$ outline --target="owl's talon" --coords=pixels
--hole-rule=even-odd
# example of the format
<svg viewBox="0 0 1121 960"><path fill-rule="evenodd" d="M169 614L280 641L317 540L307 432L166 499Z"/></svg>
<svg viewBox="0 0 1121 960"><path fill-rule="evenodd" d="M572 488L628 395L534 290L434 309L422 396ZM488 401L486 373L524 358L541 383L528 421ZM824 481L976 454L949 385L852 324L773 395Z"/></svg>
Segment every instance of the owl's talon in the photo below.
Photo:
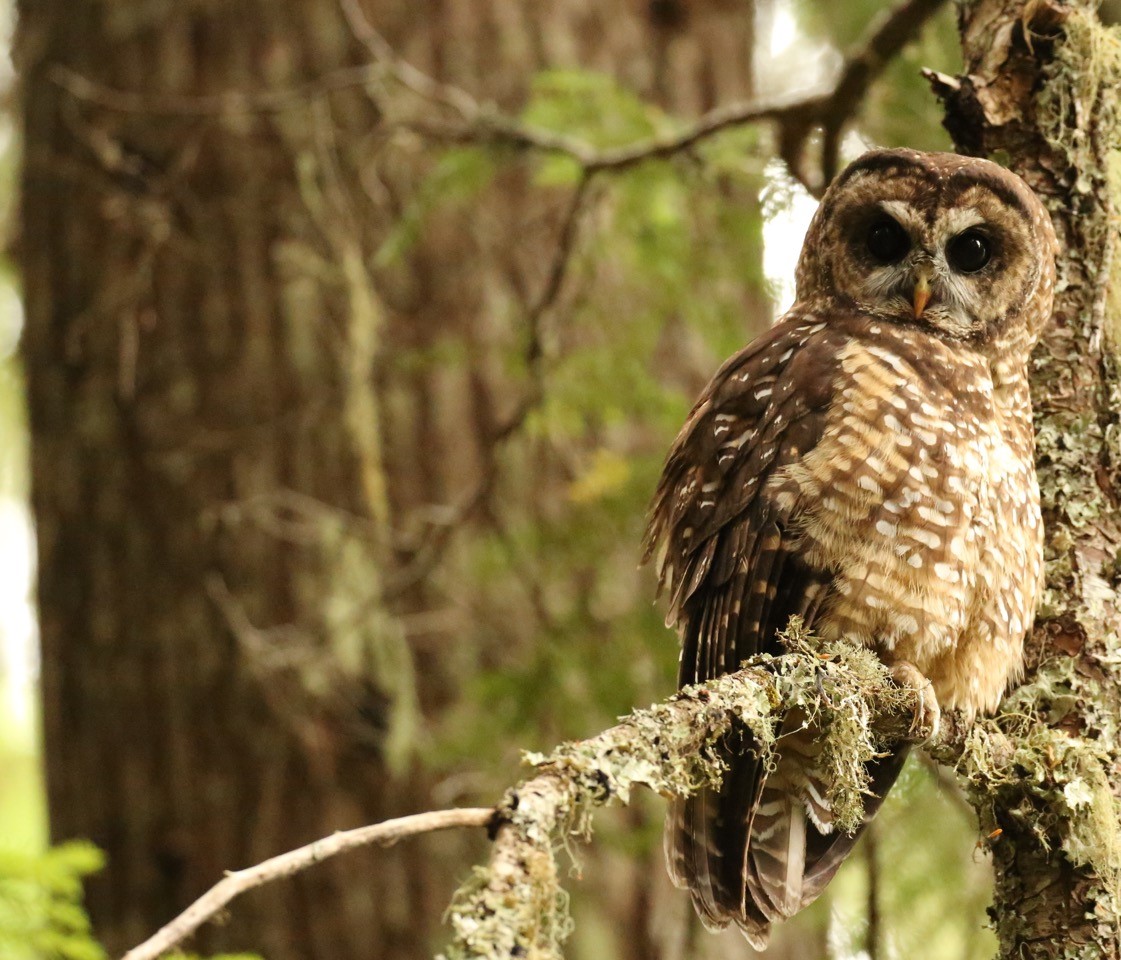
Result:
<svg viewBox="0 0 1121 960"><path fill-rule="evenodd" d="M912 664L906 661L898 661L890 666L890 672L893 680L898 686L914 691L918 700L910 730L915 739L930 740L936 737L940 728L941 711L931 681Z"/></svg>

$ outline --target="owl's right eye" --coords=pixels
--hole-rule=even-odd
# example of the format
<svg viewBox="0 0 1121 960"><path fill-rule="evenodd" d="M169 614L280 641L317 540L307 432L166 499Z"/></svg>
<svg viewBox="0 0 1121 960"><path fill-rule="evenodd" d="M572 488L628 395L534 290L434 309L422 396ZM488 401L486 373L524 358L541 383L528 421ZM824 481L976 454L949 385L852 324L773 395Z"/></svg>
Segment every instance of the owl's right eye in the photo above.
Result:
<svg viewBox="0 0 1121 960"><path fill-rule="evenodd" d="M873 258L884 264L899 262L909 249L910 243L908 235L899 223L889 217L885 217L875 221L870 227L866 237L866 247Z"/></svg>

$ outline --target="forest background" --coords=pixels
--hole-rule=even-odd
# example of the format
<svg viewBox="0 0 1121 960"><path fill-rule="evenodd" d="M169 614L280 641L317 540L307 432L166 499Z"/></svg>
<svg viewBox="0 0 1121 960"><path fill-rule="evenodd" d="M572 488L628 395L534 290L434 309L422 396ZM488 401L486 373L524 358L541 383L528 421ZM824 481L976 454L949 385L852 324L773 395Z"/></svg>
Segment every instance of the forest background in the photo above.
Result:
<svg viewBox="0 0 1121 960"><path fill-rule="evenodd" d="M791 303L793 262L831 157L848 160L872 145L952 148L920 66L955 75L962 64L953 4L913 2L888 64L875 64L822 136L818 121L738 124L671 155L588 173L568 155L533 149L490 120L489 101L527 128L608 150L671 134L721 104L774 102L776 117L832 86L883 21L884 5L870 0L691 0L465 4L332 1L170 4L26 3L17 59L0 67L0 207L12 244L0 270L0 680L0 952L17 960L115 954L143 938L222 874L337 829L438 806L489 804L523 774L519 754L590 734L673 690L677 643L654 604L652 576L637 568L646 505L670 440L711 371ZM990 957L988 844L953 778L916 754L857 852L815 907L778 931L769 957ZM486 853L483 838L438 836L328 866L239 902L227 924L205 930L196 948L285 959L429 956L447 937L439 919L453 888ZM661 800L651 797L603 817L594 847L573 851L572 958L743 957L739 935L705 934L661 867ZM41 284L48 268L25 251L30 234L78 264L50 307L69 316L24 340L20 282ZM28 407L43 439L35 498L53 571L39 587L50 618L36 616ZM62 189L71 205L61 220L35 199Z"/></svg>

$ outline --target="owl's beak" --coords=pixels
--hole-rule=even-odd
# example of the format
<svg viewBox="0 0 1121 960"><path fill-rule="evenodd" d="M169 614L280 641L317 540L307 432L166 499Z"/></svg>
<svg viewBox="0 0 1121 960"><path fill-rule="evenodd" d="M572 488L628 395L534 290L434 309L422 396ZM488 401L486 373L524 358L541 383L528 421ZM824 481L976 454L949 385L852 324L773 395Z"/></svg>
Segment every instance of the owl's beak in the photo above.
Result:
<svg viewBox="0 0 1121 960"><path fill-rule="evenodd" d="M930 265L920 264L915 271L916 279L913 291L913 307L915 320L920 318L931 297L930 279L932 271Z"/></svg>

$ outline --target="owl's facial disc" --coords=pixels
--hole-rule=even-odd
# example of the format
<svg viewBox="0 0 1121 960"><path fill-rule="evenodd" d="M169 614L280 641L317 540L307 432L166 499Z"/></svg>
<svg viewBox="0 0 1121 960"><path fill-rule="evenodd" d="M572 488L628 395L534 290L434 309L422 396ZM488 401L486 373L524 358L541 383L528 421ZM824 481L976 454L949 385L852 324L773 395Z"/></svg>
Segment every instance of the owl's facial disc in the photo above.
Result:
<svg viewBox="0 0 1121 960"><path fill-rule="evenodd" d="M941 337L1000 352L1032 346L1050 313L1054 280L1054 235L1044 206L1021 179L989 161L956 155L899 149L870 151L848 166L830 185L812 223L797 269L797 297L804 305L856 309L867 316L925 330Z"/></svg>
<svg viewBox="0 0 1121 960"><path fill-rule="evenodd" d="M861 308L871 314L893 320L921 323L956 339L973 339L984 335L991 325L992 287L997 281L1002 247L1000 228L989 222L983 210L973 206L958 206L933 217L902 199L883 199L857 214L851 240L856 268L849 274L855 285L854 298Z"/></svg>

